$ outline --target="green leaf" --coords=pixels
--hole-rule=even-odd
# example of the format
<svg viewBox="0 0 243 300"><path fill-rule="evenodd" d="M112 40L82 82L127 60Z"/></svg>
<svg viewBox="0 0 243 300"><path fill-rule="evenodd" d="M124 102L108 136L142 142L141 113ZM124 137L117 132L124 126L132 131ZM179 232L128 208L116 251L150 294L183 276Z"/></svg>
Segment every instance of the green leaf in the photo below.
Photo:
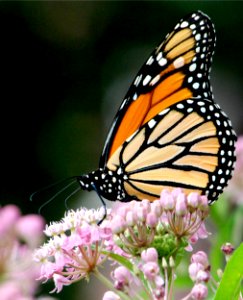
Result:
<svg viewBox="0 0 243 300"><path fill-rule="evenodd" d="M106 251L102 251L102 253L108 256L125 267L130 271L133 272L133 264L127 259L129 258L126 258L120 255Z"/></svg>
<svg viewBox="0 0 243 300"><path fill-rule="evenodd" d="M227 264L221 281L218 289L214 298L214 300L220 300L225 299L236 300L239 298L240 286L243 276L243 242L235 251L231 258L230 259Z"/></svg>

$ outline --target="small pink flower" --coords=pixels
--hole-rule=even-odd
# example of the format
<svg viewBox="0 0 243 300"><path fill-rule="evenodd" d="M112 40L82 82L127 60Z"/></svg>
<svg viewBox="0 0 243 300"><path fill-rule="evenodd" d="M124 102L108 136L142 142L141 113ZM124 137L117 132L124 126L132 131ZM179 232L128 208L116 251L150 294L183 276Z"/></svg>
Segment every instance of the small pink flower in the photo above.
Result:
<svg viewBox="0 0 243 300"><path fill-rule="evenodd" d="M116 289L121 290L123 290L125 286L129 286L131 284L132 280L132 276L128 269L122 266L119 266L113 271L112 276L115 283L115 285Z"/></svg>
<svg viewBox="0 0 243 300"><path fill-rule="evenodd" d="M161 194L160 203L161 201L162 206L166 211L170 211L174 209L175 205L175 201L173 196L165 190L163 190Z"/></svg>
<svg viewBox="0 0 243 300"><path fill-rule="evenodd" d="M198 251L198 252L192 255L191 259L191 263L189 266L189 275L191 279L195 282L199 283L200 282L208 282L208 281L210 278L210 267L208 259L206 253L202 251Z"/></svg>
<svg viewBox="0 0 243 300"><path fill-rule="evenodd" d="M192 299L197 300L202 300L206 299L207 295L208 295L208 291L207 287L203 284L201 283L199 283L197 284L193 287L191 291L191 295Z"/></svg>
<svg viewBox="0 0 243 300"><path fill-rule="evenodd" d="M203 268L208 268L209 264L208 258L207 255L204 251L199 251L197 252L191 256L191 262L194 263L199 263L205 267Z"/></svg>
<svg viewBox="0 0 243 300"><path fill-rule="evenodd" d="M192 280L192 281L196 281L197 279L197 275L200 270L204 270L204 268L202 264L195 262L194 262L190 264L189 267L189 275Z"/></svg>
<svg viewBox="0 0 243 300"><path fill-rule="evenodd" d="M148 280L154 280L157 275L158 275L160 270L159 267L158 263L152 262L148 262L146 263L142 266L142 270L145 276Z"/></svg>
<svg viewBox="0 0 243 300"><path fill-rule="evenodd" d="M175 210L175 214L178 216L185 216L187 213L188 212L187 207L186 198L184 194L180 194L177 198L176 201Z"/></svg>
<svg viewBox="0 0 243 300"><path fill-rule="evenodd" d="M158 224L158 219L156 215L157 214L155 214L151 212L150 211L147 215L146 219L146 223L152 228L157 226L156 225Z"/></svg>
<svg viewBox="0 0 243 300"><path fill-rule="evenodd" d="M197 274L197 282L208 282L210 278L210 273L208 271L200 270L199 271Z"/></svg>
<svg viewBox="0 0 243 300"><path fill-rule="evenodd" d="M158 254L155 248L149 248L147 249L142 251L141 256L142 260L146 263L149 262L153 262L157 263L158 259Z"/></svg>
<svg viewBox="0 0 243 300"><path fill-rule="evenodd" d="M54 274L53 276L53 280L55 284L55 289L52 290L51 293L57 292L58 293L62 290L63 286L67 286L71 284L71 281L65 277L61 275L57 274Z"/></svg>
<svg viewBox="0 0 243 300"><path fill-rule="evenodd" d="M190 208L190 209L194 210L198 208L199 202L199 195L196 193L193 192L189 194L188 197L188 205Z"/></svg>
<svg viewBox="0 0 243 300"><path fill-rule="evenodd" d="M112 225L111 223L113 233L115 234L119 234L119 233L123 232L126 227L126 222L122 216L123 215L118 215L116 214L112 219Z"/></svg>

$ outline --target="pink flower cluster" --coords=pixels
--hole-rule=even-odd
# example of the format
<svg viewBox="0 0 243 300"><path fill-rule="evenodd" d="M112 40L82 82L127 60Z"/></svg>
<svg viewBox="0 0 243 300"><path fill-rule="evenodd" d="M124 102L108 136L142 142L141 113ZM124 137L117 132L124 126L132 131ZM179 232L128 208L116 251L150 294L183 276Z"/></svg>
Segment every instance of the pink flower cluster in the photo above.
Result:
<svg viewBox="0 0 243 300"><path fill-rule="evenodd" d="M177 253L182 253L190 240L208 236L203 223L208 213L207 197L192 193L187 196L180 189L176 189L171 192L164 190L161 194L161 198L153 202L146 200L126 203L108 212L107 219L103 221L101 225L96 225L103 217L103 211L82 209L75 211L69 211L61 221L46 227L45 234L50 238L41 248L37 250L34 257L37 262L41 264L41 280L53 279L55 286L53 292L60 292L65 285L69 285L87 277L92 273L103 282L109 281L98 271L101 264L108 259L120 264L112 273L112 278L114 282L114 290L106 293L103 299L130 299L142 290L152 300L171 299L174 277L175 261ZM126 263L122 264L122 261L133 265L133 270L127 268ZM110 288L111 284L106 284Z"/></svg>
<svg viewBox="0 0 243 300"><path fill-rule="evenodd" d="M21 216L20 210L14 205L8 205L0 208L0 218L1 222L0 231L0 275L1 279L0 286L0 296L1 300L7 300L11 299L20 300L30 300L34 299L34 295L38 286L36 279L39 270L37 266L33 265L32 256L34 249L39 246L42 241L43 237L44 220L39 215L29 215Z"/></svg>
<svg viewBox="0 0 243 300"><path fill-rule="evenodd" d="M141 261L136 265L137 269L136 273L140 276L136 276L129 271L126 267L122 266L117 267L112 273L112 278L114 282L114 286L117 291L122 291L131 298L136 297L137 294L142 292L148 296L148 299L159 300L163 300L165 295L165 282L161 274L157 251L153 248L148 248L141 253ZM118 294L112 291L108 291L103 295L103 300L116 299L121 299ZM139 280L142 278L147 281L145 286L142 280Z"/></svg>
<svg viewBox="0 0 243 300"><path fill-rule="evenodd" d="M171 192L163 189L160 199L150 203L148 200L134 201L122 205L112 212L111 227L117 243L123 250L134 255L136 252L141 253L141 247L148 247L154 244L154 236L162 238L160 242L162 247L168 246L172 242L172 247L171 252L175 248L172 239L187 239L187 250L192 250L190 243L195 243L200 238L206 238L208 235L204 225L204 221L208 214L208 201L206 196L201 196L196 193L191 193L187 196L183 193L181 189L175 189Z"/></svg>
<svg viewBox="0 0 243 300"><path fill-rule="evenodd" d="M73 211L69 211L62 220L63 221L54 223L46 227L45 231L46 235L50 237L49 241L36 251L34 257L35 261L42 264L40 280L41 279L45 281L51 278L54 280L55 286L54 292L60 292L65 285L69 285L82 279L87 278L91 272L95 272L95 270L102 262L106 260L107 256L101 252L105 249L106 243L110 245L109 241L111 240L112 236L111 229L105 225L105 221L101 226L97 226L97 222L102 219L103 211L80 209L75 212Z"/></svg>
<svg viewBox="0 0 243 300"><path fill-rule="evenodd" d="M192 280L195 284L189 295L193 299L202 299L200 300L206 299L206 298L208 294L208 289L206 285L204 284L209 281L210 277L210 266L206 253L202 251L199 251L191 256L191 263L189 266L189 275Z"/></svg>
<svg viewBox="0 0 243 300"><path fill-rule="evenodd" d="M120 300L124 298L117 292L121 291L131 298L137 299L138 294L147 296L145 298L141 296L141 299L161 300L172 299L173 282L168 282L168 268L172 274L175 267L175 265L172 258L169 262L169 265L163 258L160 266L157 250L153 248L149 248L141 252L141 258L136 266L137 270L136 272L130 271L123 266L119 266L113 271L112 276L114 282L114 286L117 291L107 291L103 296L103 300ZM210 267L206 253L202 251L199 251L191 256L191 263L189 267L189 276L195 284L189 293L181 300L187 300L191 299L198 300L205 300L208 294L208 289L206 285L210 278ZM145 280L147 284L144 284Z"/></svg>

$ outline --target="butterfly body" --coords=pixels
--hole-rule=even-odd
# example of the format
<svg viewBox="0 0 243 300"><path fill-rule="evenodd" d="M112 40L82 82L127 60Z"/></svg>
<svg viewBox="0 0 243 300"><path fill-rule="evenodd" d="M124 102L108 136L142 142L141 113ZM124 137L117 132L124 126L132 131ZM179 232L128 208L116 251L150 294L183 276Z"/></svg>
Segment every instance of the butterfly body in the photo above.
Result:
<svg viewBox="0 0 243 300"><path fill-rule="evenodd" d="M235 159L234 148L236 137L230 121L226 115L214 101L209 76L215 44L215 34L214 27L210 19L204 13L196 12L181 20L149 57L135 78L115 117L108 135L100 161L99 169L89 174L77 177L82 189L95 190L102 196L110 200L129 201L133 199L141 200L146 198L152 201L159 198L162 189L182 188L185 193L195 192L207 195L210 203L214 201L223 190L231 176Z"/></svg>

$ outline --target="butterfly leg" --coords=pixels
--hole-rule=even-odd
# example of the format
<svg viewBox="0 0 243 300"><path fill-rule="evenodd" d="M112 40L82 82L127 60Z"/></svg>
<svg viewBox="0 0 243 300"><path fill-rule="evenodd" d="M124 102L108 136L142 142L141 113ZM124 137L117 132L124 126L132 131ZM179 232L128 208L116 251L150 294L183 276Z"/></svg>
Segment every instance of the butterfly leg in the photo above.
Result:
<svg viewBox="0 0 243 300"><path fill-rule="evenodd" d="M104 214L102 218L100 218L102 219L98 221L97 225L99 225L103 222L107 215L107 209L106 204L104 200L101 196L96 188L96 187L93 183L92 186L94 190L94 192L95 190L103 206L104 210Z"/></svg>

